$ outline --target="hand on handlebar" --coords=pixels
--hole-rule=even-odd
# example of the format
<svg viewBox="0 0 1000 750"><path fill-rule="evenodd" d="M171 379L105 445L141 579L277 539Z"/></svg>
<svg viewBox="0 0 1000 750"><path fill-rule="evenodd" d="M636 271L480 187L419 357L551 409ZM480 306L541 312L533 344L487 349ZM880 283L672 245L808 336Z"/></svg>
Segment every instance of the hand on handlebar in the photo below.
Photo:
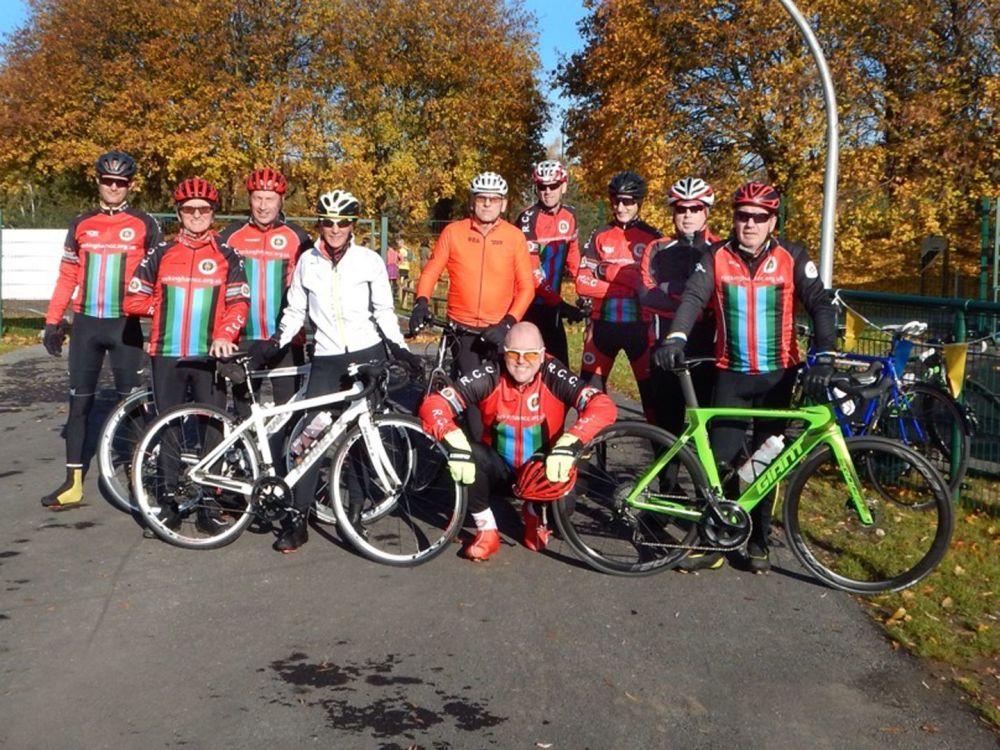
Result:
<svg viewBox="0 0 1000 750"><path fill-rule="evenodd" d="M416 299L412 310L409 323L409 332L411 336L416 334L422 327L432 320L433 316L429 308L429 300L425 297L420 297Z"/></svg>
<svg viewBox="0 0 1000 750"><path fill-rule="evenodd" d="M480 334L482 339L496 347L500 348L503 344L507 334L516 321L514 317L510 315L506 315L501 321L487 328Z"/></svg>
<svg viewBox="0 0 1000 750"><path fill-rule="evenodd" d="M834 373L834 366L835 356L831 353L823 353L816 356L813 364L806 369L802 377L802 384L804 392L817 402L827 402L829 398L827 393L831 378Z"/></svg>
<svg viewBox="0 0 1000 750"><path fill-rule="evenodd" d="M565 301L561 301L559 305L559 312L562 318L571 323L576 323L584 320L587 314L579 307L577 305L573 305Z"/></svg>
<svg viewBox="0 0 1000 750"><path fill-rule="evenodd" d="M251 357L251 369L258 369L276 360L279 355L281 350L275 337L269 339L253 341L248 348L248 352Z"/></svg>

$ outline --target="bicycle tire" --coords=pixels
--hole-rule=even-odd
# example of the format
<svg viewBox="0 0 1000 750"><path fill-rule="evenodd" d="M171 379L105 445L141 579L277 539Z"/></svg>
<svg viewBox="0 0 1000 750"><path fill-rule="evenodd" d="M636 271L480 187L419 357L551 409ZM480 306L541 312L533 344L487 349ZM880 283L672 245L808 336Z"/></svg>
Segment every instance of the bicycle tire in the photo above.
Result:
<svg viewBox="0 0 1000 750"><path fill-rule="evenodd" d="M885 404L874 427L873 434L901 441L927 458L947 481L951 495L958 490L967 470L971 447L971 437L962 411L947 393L933 386L921 382L904 386L901 390L899 402ZM957 469L952 473L953 431L957 427Z"/></svg>
<svg viewBox="0 0 1000 750"><path fill-rule="evenodd" d="M141 436L156 415L155 405L151 389L147 388L133 393L117 404L102 426L98 440L97 457L100 484L104 495L115 508L127 513L137 512L138 508L131 490L131 469L134 452Z"/></svg>
<svg viewBox="0 0 1000 750"><path fill-rule="evenodd" d="M829 446L823 445L811 453L789 479L783 514L785 532L796 558L817 578L834 588L858 594L873 594L907 588L929 574L946 554L955 522L946 482L926 458L898 442L881 437L863 436L846 440L859 477L861 490L875 523L869 527L860 523L844 484L844 477ZM885 472L879 487L875 487L871 475ZM895 496L891 500L885 496L890 489Z"/></svg>
<svg viewBox="0 0 1000 750"><path fill-rule="evenodd" d="M373 416L372 421L386 460L400 481L386 485L379 480L365 442L361 423L353 425L331 449L331 485L333 492L333 505L339 534L361 554L372 561L392 566L409 567L427 562L447 550L464 522L467 500L467 488L453 480L447 468L448 455L445 448L424 431L418 419L408 415L391 413ZM359 530L349 522L347 506L351 484L364 495Z"/></svg>
<svg viewBox="0 0 1000 750"><path fill-rule="evenodd" d="M641 422L619 422L604 429L587 444L576 459L577 481L573 492L555 502L555 520L561 535L579 557L596 570L613 575L644 576L674 567L689 552L681 547L693 544L697 537L697 523L677 520L667 514L633 509L624 501L637 480L652 464L654 460L676 442L676 438L660 428ZM695 504L705 497L708 480L695 454L686 447L661 471L660 487L655 493Z"/></svg>
<svg viewBox="0 0 1000 750"><path fill-rule="evenodd" d="M202 487L186 476L184 466L199 460L209 446L217 445L237 424L226 411L207 404L182 404L165 411L152 422L137 446L132 469L132 489L139 509L147 525L157 537L173 545L188 549L214 549L228 544L238 538L255 517L248 497L234 492L222 492L210 487ZM245 435L240 437L221 459L222 465L211 468L230 477L250 480L259 476L260 461L256 448ZM173 528L163 519L159 497L166 486L171 468L163 466L168 457L177 463L176 485L177 525Z"/></svg>

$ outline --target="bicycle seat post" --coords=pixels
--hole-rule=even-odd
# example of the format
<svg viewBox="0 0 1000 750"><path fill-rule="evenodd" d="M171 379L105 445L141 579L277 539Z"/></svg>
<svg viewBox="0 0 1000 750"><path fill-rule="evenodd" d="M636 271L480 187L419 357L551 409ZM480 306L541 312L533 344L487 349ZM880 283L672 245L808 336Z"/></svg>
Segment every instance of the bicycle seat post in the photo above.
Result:
<svg viewBox="0 0 1000 750"><path fill-rule="evenodd" d="M685 367L677 372L677 376L679 380L686 404L688 408L698 408L698 402L689 368Z"/></svg>

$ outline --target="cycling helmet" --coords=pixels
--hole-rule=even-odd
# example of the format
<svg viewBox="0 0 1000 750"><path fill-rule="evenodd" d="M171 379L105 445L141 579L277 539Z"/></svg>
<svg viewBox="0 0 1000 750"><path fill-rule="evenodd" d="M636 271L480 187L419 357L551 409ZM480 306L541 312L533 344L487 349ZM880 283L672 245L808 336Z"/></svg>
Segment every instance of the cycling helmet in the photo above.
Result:
<svg viewBox="0 0 1000 750"><path fill-rule="evenodd" d="M736 191L733 197L733 208L744 205L750 205L765 209L770 212L777 212L780 204L780 195L772 186L752 181L744 184Z"/></svg>
<svg viewBox="0 0 1000 750"><path fill-rule="evenodd" d="M213 208L217 208L219 204L219 194L216 188L210 182L198 177L193 177L180 182L174 190L173 196L176 203L182 203L188 200L195 199L203 199L212 204Z"/></svg>
<svg viewBox="0 0 1000 750"><path fill-rule="evenodd" d="M272 191L281 195L285 193L287 186L286 180L282 173L276 170L269 168L261 168L255 170L248 175L245 182L248 192L253 192L258 190L267 191Z"/></svg>
<svg viewBox="0 0 1000 750"><path fill-rule="evenodd" d="M565 183L568 178L567 172L563 165L558 161L554 160L546 160L538 163L534 168L532 178L535 185L550 184L558 184Z"/></svg>
<svg viewBox="0 0 1000 750"><path fill-rule="evenodd" d="M110 151L97 158L95 166L97 174L126 178L131 178L135 173L137 169L136 163L132 157L126 153L118 151Z"/></svg>
<svg viewBox="0 0 1000 750"><path fill-rule="evenodd" d="M319 195L316 212L320 217L329 218L357 219L360 214L360 201L354 196L345 190L339 189Z"/></svg>
<svg viewBox="0 0 1000 750"><path fill-rule="evenodd" d="M613 196L620 195L630 196L639 200L643 199L647 193L647 186L645 181L642 177L635 173L630 171L624 171L618 173L613 176L608 185L608 193Z"/></svg>
<svg viewBox="0 0 1000 750"><path fill-rule="evenodd" d="M668 205L672 206L676 204L699 202L707 207L711 207L715 200L713 188L702 179L694 177L687 177L678 181L671 186L668 196Z"/></svg>
<svg viewBox="0 0 1000 750"><path fill-rule="evenodd" d="M494 194L502 196L506 196L508 192L508 186L503 177L496 173L492 172L483 172L473 178L470 184L470 192L473 194Z"/></svg>
<svg viewBox="0 0 1000 750"><path fill-rule="evenodd" d="M514 494L522 500L548 502L554 501L568 494L574 487L577 477L577 471L575 465L570 469L569 479L564 482L552 482L546 478L544 457L533 457L523 464L515 473Z"/></svg>

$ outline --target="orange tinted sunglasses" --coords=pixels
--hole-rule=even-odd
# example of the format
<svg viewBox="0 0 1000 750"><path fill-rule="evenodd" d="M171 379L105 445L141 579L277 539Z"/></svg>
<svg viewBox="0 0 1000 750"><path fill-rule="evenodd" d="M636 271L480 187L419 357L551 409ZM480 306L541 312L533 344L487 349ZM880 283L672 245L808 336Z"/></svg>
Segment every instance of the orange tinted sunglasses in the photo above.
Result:
<svg viewBox="0 0 1000 750"><path fill-rule="evenodd" d="M511 349L509 348L504 350L504 356L508 362L515 363L522 359L528 363L535 363L541 361L544 354L544 348L540 349Z"/></svg>

